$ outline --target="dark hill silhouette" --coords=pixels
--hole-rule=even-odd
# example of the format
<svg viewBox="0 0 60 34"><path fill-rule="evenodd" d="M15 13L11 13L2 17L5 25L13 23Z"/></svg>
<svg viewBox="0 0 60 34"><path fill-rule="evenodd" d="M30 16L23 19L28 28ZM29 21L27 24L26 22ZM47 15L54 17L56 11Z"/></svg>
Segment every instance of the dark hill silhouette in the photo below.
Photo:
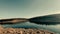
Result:
<svg viewBox="0 0 60 34"><path fill-rule="evenodd" d="M60 24L60 14L54 14L52 15L48 15L44 16L34 17L29 19L30 22L38 24L42 24L51 25Z"/></svg>
<svg viewBox="0 0 60 34"><path fill-rule="evenodd" d="M0 20L0 24L13 24L17 23L26 22L28 20L24 18L12 18L10 19L2 19Z"/></svg>
<svg viewBox="0 0 60 34"><path fill-rule="evenodd" d="M5 19L0 19L0 24L12 24L24 22L28 21L32 23L41 24L51 25L60 24L60 14L53 14L51 15L42 16L34 17L29 19L23 18L17 18Z"/></svg>

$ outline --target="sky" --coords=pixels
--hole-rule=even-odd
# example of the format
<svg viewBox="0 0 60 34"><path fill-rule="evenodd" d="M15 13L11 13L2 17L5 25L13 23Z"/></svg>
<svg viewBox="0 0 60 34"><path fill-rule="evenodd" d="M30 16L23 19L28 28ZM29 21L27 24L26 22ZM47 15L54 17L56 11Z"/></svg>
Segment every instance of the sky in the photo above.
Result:
<svg viewBox="0 0 60 34"><path fill-rule="evenodd" d="M56 14L60 13L60 0L0 0L0 19L7 18L30 18L38 16L42 16L52 14Z"/></svg>

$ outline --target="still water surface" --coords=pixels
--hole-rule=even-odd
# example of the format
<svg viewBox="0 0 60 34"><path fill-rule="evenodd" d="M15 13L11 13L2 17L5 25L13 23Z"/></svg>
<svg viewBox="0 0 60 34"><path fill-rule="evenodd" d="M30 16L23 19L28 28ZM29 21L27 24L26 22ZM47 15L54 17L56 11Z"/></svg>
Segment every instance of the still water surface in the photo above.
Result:
<svg viewBox="0 0 60 34"><path fill-rule="evenodd" d="M33 28L40 29L49 30L56 33L60 33L60 24L54 25L44 25L36 24L28 22L25 22L23 23L12 24L6 24L1 26L8 27L19 28Z"/></svg>

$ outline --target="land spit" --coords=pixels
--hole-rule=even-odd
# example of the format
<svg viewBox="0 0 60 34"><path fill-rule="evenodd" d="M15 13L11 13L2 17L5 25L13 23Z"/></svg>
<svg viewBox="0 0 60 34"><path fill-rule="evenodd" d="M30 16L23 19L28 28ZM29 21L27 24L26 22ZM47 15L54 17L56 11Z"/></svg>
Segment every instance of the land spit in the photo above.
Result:
<svg viewBox="0 0 60 34"><path fill-rule="evenodd" d="M8 19L0 19L0 24L14 24L19 23L23 23L29 21L25 18L12 18Z"/></svg>

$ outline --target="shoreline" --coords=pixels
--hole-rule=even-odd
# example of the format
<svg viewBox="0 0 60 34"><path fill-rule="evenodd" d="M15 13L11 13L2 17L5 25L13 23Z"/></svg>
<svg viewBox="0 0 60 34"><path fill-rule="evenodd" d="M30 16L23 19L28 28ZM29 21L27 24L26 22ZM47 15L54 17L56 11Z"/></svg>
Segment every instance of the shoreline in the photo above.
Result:
<svg viewBox="0 0 60 34"><path fill-rule="evenodd" d="M1 26L0 27L0 34L56 34L52 32L47 30L35 29L33 29L29 28L31 29L19 28L5 28Z"/></svg>

